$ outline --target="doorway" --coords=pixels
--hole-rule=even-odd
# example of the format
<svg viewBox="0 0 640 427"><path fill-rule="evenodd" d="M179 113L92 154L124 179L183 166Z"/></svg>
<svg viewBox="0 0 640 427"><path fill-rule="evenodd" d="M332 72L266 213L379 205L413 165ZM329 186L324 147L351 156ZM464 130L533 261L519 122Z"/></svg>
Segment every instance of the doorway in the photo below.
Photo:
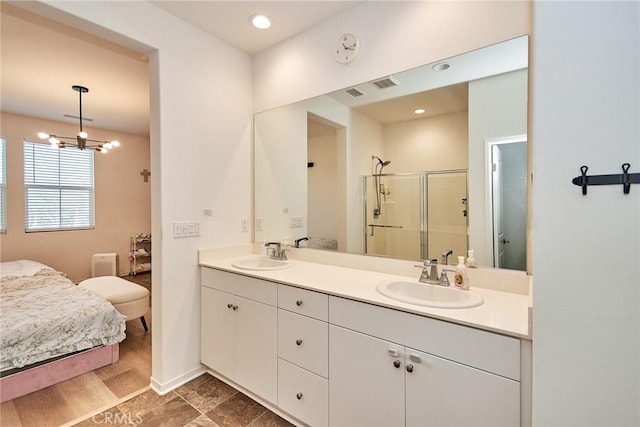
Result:
<svg viewBox="0 0 640 427"><path fill-rule="evenodd" d="M487 148L488 152L489 200L488 206L491 223L493 247L493 267L501 268L526 271L526 226L527 182L526 178L527 170L527 143L526 136L517 136L509 138L488 141Z"/></svg>

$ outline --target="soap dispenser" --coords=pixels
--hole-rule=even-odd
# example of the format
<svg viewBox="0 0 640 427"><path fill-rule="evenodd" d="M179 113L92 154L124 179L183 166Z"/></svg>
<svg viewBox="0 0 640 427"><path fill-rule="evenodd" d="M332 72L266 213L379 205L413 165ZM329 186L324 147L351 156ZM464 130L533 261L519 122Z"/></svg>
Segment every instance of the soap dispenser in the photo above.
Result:
<svg viewBox="0 0 640 427"><path fill-rule="evenodd" d="M469 268L476 268L476 261L474 255L474 251L475 250L471 249L469 250L468 251L468 258L467 256L466 266Z"/></svg>
<svg viewBox="0 0 640 427"><path fill-rule="evenodd" d="M464 262L466 257L462 256L458 256L458 264L455 269L455 278L454 283L457 288L464 290L468 290L469 288L468 278L466 268Z"/></svg>

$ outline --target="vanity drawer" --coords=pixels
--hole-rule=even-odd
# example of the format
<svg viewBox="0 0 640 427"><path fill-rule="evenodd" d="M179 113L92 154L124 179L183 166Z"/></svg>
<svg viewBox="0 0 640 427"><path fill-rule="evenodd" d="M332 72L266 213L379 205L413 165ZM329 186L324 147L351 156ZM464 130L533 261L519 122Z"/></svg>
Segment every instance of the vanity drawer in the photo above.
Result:
<svg viewBox="0 0 640 427"><path fill-rule="evenodd" d="M328 317L328 295L313 291L280 284L278 287L278 307L300 314L318 319L319 320L327 321Z"/></svg>
<svg viewBox="0 0 640 427"><path fill-rule="evenodd" d="M267 281L227 272L206 267L201 267L201 285L207 287L230 293L242 297L274 306L277 304L277 284L272 282Z"/></svg>
<svg viewBox="0 0 640 427"><path fill-rule="evenodd" d="M318 320L292 313L286 310L278 309L278 357L285 359L297 365L313 372L325 378L328 376L328 324Z"/></svg>
<svg viewBox="0 0 640 427"><path fill-rule="evenodd" d="M278 407L310 426L327 426L328 422L328 380L312 373L281 359L278 359Z"/></svg>
<svg viewBox="0 0 640 427"><path fill-rule="evenodd" d="M329 323L407 346L436 356L480 369L518 381L520 380L520 340L515 338L417 315L333 296L330 298L329 315Z"/></svg>

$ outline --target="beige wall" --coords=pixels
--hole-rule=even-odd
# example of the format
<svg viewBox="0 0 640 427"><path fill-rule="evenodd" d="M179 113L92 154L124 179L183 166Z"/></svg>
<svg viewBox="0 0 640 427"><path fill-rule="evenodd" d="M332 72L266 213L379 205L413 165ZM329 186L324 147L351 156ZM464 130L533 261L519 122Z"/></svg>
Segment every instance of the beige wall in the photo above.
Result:
<svg viewBox="0 0 640 427"><path fill-rule="evenodd" d="M385 173L395 173L468 169L468 126L467 111L427 118L388 124L383 127L384 137L384 160L392 161L385 169Z"/></svg>
<svg viewBox="0 0 640 427"><path fill-rule="evenodd" d="M145 183L140 173L144 169L150 169L149 138L90 128L85 129L93 139L118 139L122 145L106 155L95 153L95 230L63 231L24 233L24 191L22 145L23 139L37 141L37 132L44 130L73 136L77 131L77 125L56 122L2 112L2 125L1 134L6 140L7 168L7 233L0 236L0 260L7 261L22 259L32 259L46 264L68 274L72 281L82 280L90 276L90 264L93 253L117 252L119 256L119 273L128 273L128 239L131 234L151 231L150 196L150 182Z"/></svg>

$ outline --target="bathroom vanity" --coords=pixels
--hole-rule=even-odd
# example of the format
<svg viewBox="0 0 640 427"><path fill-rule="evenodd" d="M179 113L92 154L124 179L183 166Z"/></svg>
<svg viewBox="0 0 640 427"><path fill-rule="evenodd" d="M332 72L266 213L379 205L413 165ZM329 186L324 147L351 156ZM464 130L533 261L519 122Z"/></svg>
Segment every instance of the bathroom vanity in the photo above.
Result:
<svg viewBox="0 0 640 427"><path fill-rule="evenodd" d="M508 292L471 285L484 299L483 305L464 309L434 308L396 301L376 292L376 283L385 280L413 280L417 277L306 261L293 257L283 269L251 269L235 267L247 260L251 263L259 256L251 254L222 258L201 253L201 361L212 373L300 425L321 426L485 425L498 426L530 425L531 373L530 294L522 292ZM497 269L489 274L501 274Z"/></svg>

